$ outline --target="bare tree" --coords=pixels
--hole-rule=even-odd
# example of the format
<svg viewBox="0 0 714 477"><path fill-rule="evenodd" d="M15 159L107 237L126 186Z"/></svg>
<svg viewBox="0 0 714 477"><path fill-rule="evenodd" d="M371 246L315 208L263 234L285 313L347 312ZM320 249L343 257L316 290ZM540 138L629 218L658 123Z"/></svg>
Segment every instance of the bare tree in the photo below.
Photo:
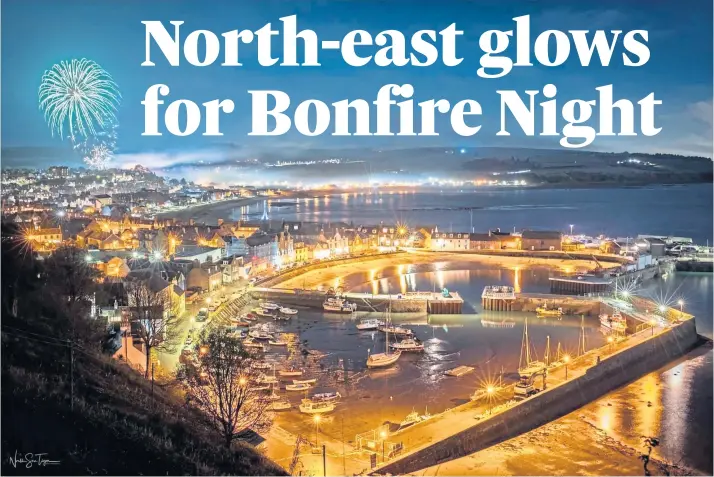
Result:
<svg viewBox="0 0 714 477"><path fill-rule="evenodd" d="M137 333L144 345L146 353L145 377L148 379L150 371L151 350L160 350L173 351L177 344L178 332L176 325L177 318L171 313L170 284L165 288L160 290L151 289L150 280L136 280L127 282L127 296L130 313L130 320L132 324L132 331Z"/></svg>
<svg viewBox="0 0 714 477"><path fill-rule="evenodd" d="M239 339L233 337L224 328L200 336L197 357L192 363L182 364L177 374L178 379L186 393L187 400L201 410L221 436L227 448L242 433L249 429L258 432L268 429L272 423L273 414L270 410L270 400L263 390L255 389L263 376L261 372L252 367L255 357L246 351Z"/></svg>

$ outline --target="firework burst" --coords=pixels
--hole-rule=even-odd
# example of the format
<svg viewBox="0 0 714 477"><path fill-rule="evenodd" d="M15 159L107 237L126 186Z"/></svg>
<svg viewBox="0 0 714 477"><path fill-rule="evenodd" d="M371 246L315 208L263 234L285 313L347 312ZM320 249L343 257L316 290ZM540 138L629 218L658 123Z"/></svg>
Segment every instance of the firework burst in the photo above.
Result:
<svg viewBox="0 0 714 477"><path fill-rule="evenodd" d="M112 150L106 145L101 143L92 147L88 154L83 159L85 163L91 169L102 170L106 169L113 155Z"/></svg>
<svg viewBox="0 0 714 477"><path fill-rule="evenodd" d="M80 143L90 137L111 129L115 121L115 113L119 104L121 97L116 85L109 74L95 62L86 59L63 61L44 73L39 90L39 105L53 134L62 137L68 134L74 144Z"/></svg>

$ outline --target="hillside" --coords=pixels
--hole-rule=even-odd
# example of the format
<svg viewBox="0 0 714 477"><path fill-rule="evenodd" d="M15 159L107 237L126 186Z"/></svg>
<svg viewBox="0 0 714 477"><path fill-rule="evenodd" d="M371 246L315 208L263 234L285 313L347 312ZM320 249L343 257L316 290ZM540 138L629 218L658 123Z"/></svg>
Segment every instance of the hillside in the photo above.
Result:
<svg viewBox="0 0 714 477"><path fill-rule="evenodd" d="M60 461L59 465L33 466L30 473L74 475L101 474L128 475L227 475L285 475L285 471L269 461L250 446L240 444L231 452L227 451L215 437L200 425L201 418L176 401L164 390L156 385L152 396L151 385L129 368L107 358L78 350L74 352L74 410L70 405L70 350L42 330L21 320L3 316L2 351L2 416L3 474L18 474L8 459L16 453L47 453L43 458Z"/></svg>

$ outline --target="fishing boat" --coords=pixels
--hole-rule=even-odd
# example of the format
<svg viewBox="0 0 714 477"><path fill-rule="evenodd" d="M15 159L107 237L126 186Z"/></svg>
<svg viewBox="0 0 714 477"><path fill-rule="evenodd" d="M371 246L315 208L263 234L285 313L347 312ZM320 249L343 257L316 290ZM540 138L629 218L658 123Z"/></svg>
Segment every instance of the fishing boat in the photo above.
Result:
<svg viewBox="0 0 714 477"><path fill-rule="evenodd" d="M257 319L256 315L255 315L252 313L247 313L247 314L243 316L243 319L247 321L256 321Z"/></svg>
<svg viewBox="0 0 714 477"><path fill-rule="evenodd" d="M288 401L276 401L271 404L271 405L270 409L274 411L280 411L290 409L292 406L290 402Z"/></svg>
<svg viewBox="0 0 714 477"><path fill-rule="evenodd" d="M248 388L248 391L253 392L261 392L272 388L271 387L270 385L259 385L261 386L256 386Z"/></svg>
<svg viewBox="0 0 714 477"><path fill-rule="evenodd" d="M259 361L256 361L251 364L251 368L263 370L270 369L274 367L268 363Z"/></svg>
<svg viewBox="0 0 714 477"><path fill-rule="evenodd" d="M285 341L279 340L274 340L270 339L268 343L273 346L286 346L289 344Z"/></svg>
<svg viewBox="0 0 714 477"><path fill-rule="evenodd" d="M401 355L401 350L397 350L391 354L389 350L389 334L391 326L392 325L385 327L385 353L377 353L369 355L366 364L368 368L381 368L390 366L398 360ZM387 314L387 322L390 322L391 314L391 301L390 301Z"/></svg>
<svg viewBox="0 0 714 477"><path fill-rule="evenodd" d="M273 376L261 375L263 376L259 376L256 380L257 383L262 384L274 384L278 383L278 381L277 377Z"/></svg>
<svg viewBox="0 0 714 477"><path fill-rule="evenodd" d="M245 348L258 349L264 350L264 345L260 343L255 342L254 340L249 338L243 341L243 345Z"/></svg>
<svg viewBox="0 0 714 477"><path fill-rule="evenodd" d="M311 385L316 383L317 379L315 378L310 378L312 379L298 380L293 380L293 384L307 384Z"/></svg>
<svg viewBox="0 0 714 477"><path fill-rule="evenodd" d="M603 328L610 332L623 333L627 330L627 322L625 318L621 315L619 311L615 311L612 315L602 314L600 316L600 322Z"/></svg>
<svg viewBox="0 0 714 477"><path fill-rule="evenodd" d="M325 413L333 411L336 407L335 402L316 402L309 399L303 399L299 407L300 412L308 414L318 414Z"/></svg>
<svg viewBox="0 0 714 477"><path fill-rule="evenodd" d="M394 334L396 336L411 336L413 333L413 331L409 329L397 326L390 325L386 325L378 326L378 330L382 332Z"/></svg>
<svg viewBox="0 0 714 477"><path fill-rule="evenodd" d="M341 298L337 298L331 297L323 302L323 310L325 311L337 313L352 313L357 310L357 306L355 303L351 303Z"/></svg>
<svg viewBox="0 0 714 477"><path fill-rule="evenodd" d="M267 317L272 318L276 315L272 311L263 309L256 309L254 313L261 317Z"/></svg>
<svg viewBox="0 0 714 477"><path fill-rule="evenodd" d="M274 303L268 302L263 302L259 304L259 305L261 309L266 310L273 311L279 309L280 307L279 305Z"/></svg>
<svg viewBox="0 0 714 477"><path fill-rule="evenodd" d="M415 424L429 419L433 416L426 410L424 415L421 415L413 409L400 424L400 428L406 427Z"/></svg>
<svg viewBox="0 0 714 477"><path fill-rule="evenodd" d="M285 315L292 316L297 315L298 311L298 310L286 307L283 307L279 308L280 313L284 314Z"/></svg>
<svg viewBox="0 0 714 477"><path fill-rule="evenodd" d="M331 392L327 393L321 393L313 395L311 398L314 402L327 402L336 401L341 398L341 394L338 392Z"/></svg>
<svg viewBox="0 0 714 477"><path fill-rule="evenodd" d="M274 339L272 335L264 331L260 330L251 330L248 334L251 338L259 340L269 340Z"/></svg>
<svg viewBox="0 0 714 477"><path fill-rule="evenodd" d="M536 308L536 312L538 316L556 316L558 317L563 315L563 309L560 307L556 309L554 308L548 308L546 304L545 306Z"/></svg>
<svg viewBox="0 0 714 477"><path fill-rule="evenodd" d="M304 371L300 370L291 369L289 370L282 370L278 372L279 376L284 377L297 377L302 376L303 372Z"/></svg>
<svg viewBox="0 0 714 477"><path fill-rule="evenodd" d="M411 352L419 352L424 351L424 344L416 340L417 339L407 338L399 342L393 343L390 346L392 349Z"/></svg>
<svg viewBox="0 0 714 477"><path fill-rule="evenodd" d="M311 388L312 387L308 384L303 383L299 384L287 384L285 387L286 391L305 391Z"/></svg>
<svg viewBox="0 0 714 477"><path fill-rule="evenodd" d="M247 321L243 321L238 319L233 319L232 318L231 323L233 326L242 327L249 327L250 325L251 324Z"/></svg>
<svg viewBox="0 0 714 477"><path fill-rule="evenodd" d="M379 327L384 325L383 321L375 319L366 319L368 320L363 320L359 323L356 324L357 329L361 331L373 330L377 330Z"/></svg>

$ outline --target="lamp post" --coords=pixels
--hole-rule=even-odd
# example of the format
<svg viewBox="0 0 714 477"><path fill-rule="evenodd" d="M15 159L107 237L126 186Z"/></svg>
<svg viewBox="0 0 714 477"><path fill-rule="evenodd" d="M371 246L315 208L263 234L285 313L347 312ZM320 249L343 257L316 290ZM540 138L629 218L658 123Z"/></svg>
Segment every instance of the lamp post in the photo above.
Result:
<svg viewBox="0 0 714 477"><path fill-rule="evenodd" d="M651 336L655 335L654 334L654 328L656 324L656 321L653 319L651 319L649 323L651 327Z"/></svg>
<svg viewBox="0 0 714 477"><path fill-rule="evenodd" d="M569 225L570 229L570 234L572 237L573 233L573 229L574 225L572 224Z"/></svg>
<svg viewBox="0 0 714 477"><path fill-rule="evenodd" d="M684 301L681 299L677 302L680 308L680 314L683 314L683 309Z"/></svg>
<svg viewBox="0 0 714 477"><path fill-rule="evenodd" d="M380 435L382 442L382 452L383 462L385 462L385 446L386 432L381 430Z"/></svg>
<svg viewBox="0 0 714 477"><path fill-rule="evenodd" d="M570 356L569 355L565 355L563 359L565 364L565 378L566 382L568 378L568 364L570 360Z"/></svg>
<svg viewBox="0 0 714 477"><path fill-rule="evenodd" d="M492 413L492 397L494 393L495 390L493 386L491 385L490 384L487 388L487 391L489 403L489 415L493 414Z"/></svg>
<svg viewBox="0 0 714 477"><path fill-rule="evenodd" d="M321 419L319 414L316 414L313 419L315 423L315 445L317 448L318 444L318 439L319 425L320 419Z"/></svg>
<svg viewBox="0 0 714 477"><path fill-rule="evenodd" d="M609 350L611 353L612 349L612 345L614 340L612 336L608 336L607 341L609 345Z"/></svg>

